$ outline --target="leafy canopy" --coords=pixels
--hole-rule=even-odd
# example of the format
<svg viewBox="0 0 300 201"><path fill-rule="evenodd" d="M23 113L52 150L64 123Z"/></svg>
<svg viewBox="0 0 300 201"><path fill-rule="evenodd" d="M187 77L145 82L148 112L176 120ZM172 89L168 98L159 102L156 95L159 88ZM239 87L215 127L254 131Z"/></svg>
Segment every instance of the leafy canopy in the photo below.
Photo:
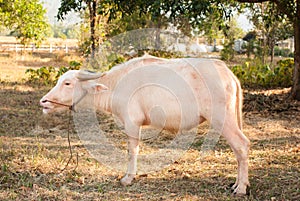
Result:
<svg viewBox="0 0 300 201"><path fill-rule="evenodd" d="M31 1L23 0L0 0L0 20L2 21L2 25L10 29L15 36L20 39L22 44L27 44L32 41L36 42L38 44L44 40L48 33L50 27L45 17L46 11L43 7L39 0L29 0Z"/></svg>

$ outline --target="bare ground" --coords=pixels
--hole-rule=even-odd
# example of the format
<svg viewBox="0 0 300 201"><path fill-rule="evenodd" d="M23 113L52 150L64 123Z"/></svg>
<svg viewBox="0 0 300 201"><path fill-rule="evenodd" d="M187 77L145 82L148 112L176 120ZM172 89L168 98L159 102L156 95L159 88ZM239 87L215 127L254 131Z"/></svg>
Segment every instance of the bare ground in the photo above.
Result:
<svg viewBox="0 0 300 201"><path fill-rule="evenodd" d="M44 116L38 104L39 100L50 88L28 85L20 81L24 68L17 63L12 69L1 63L0 69L0 200L300 200L300 109L300 103L287 100L289 89L261 90L244 90L244 132L250 139L252 143L250 157L250 195L242 198L233 197L228 186L235 181L237 165L233 154L226 142L221 138L213 152L207 156L201 157L201 146L207 125L200 126L197 138L186 154L172 164L157 172L139 175L132 186L122 187L119 182L123 173L107 167L94 159L83 146L75 132L74 125L69 125L69 114L65 113L56 115ZM120 136L112 122L101 113L99 117L107 132L119 136L120 146L127 147L124 143L125 136ZM70 155L67 138L68 131L70 131L71 140L74 157L64 171L61 171L65 166ZM152 143L145 142L141 145L144 150ZM20 77L16 78L17 72L21 73ZM75 159L78 153L78 161Z"/></svg>

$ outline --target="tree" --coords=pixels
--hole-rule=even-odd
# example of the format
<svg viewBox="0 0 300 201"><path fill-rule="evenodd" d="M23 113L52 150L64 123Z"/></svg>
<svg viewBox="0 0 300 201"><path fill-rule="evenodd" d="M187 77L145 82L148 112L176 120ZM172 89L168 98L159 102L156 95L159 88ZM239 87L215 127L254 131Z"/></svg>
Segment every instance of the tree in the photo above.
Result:
<svg viewBox="0 0 300 201"><path fill-rule="evenodd" d="M236 39L242 38L244 36L244 32L238 25L237 20L238 19L234 18L229 21L228 26L226 29L223 29L224 35L225 33L226 41L224 45L224 49L221 52L221 57L223 60L232 61L234 58L236 50L234 48L234 44Z"/></svg>
<svg viewBox="0 0 300 201"><path fill-rule="evenodd" d="M75 39L79 37L80 27L79 25L66 26L65 24L55 24L51 26L51 37L58 38L64 38L62 39L70 38Z"/></svg>
<svg viewBox="0 0 300 201"><path fill-rule="evenodd" d="M91 55L92 59L94 57L98 38L97 39L96 34L97 20L98 14L97 10L104 6L105 2L100 0L61 0L61 3L57 16L59 20L63 20L68 13L72 11L78 12L83 11L87 9L88 10L89 18L90 31L91 51Z"/></svg>
<svg viewBox="0 0 300 201"><path fill-rule="evenodd" d="M134 1L112 0L116 6L111 7L110 12L110 18L114 18L116 13L120 12L122 13L122 17L126 16L131 15L135 12L139 12L141 15L146 13L151 15L151 20L156 23L156 28L160 28L161 22L160 24L161 18L168 22L173 24L176 28L182 31L186 35L190 35L193 28L198 28L199 31L203 31L208 32L212 31L211 25L213 24L213 26L218 25L215 29L217 29L216 32L227 26L226 25L226 19L230 18L232 12L239 9L239 4L231 0L227 1L223 0L192 0L194 1L187 0L177 1L156 0L146 1L140 0ZM210 33L210 35L217 34L215 33ZM206 27L203 26L205 23Z"/></svg>
<svg viewBox="0 0 300 201"><path fill-rule="evenodd" d="M153 28L157 28L156 39L159 39L159 32L160 28L166 27L170 24L186 36L191 36L193 32L197 32L196 36L200 33L207 36L209 43L213 44L216 38L227 33L229 28L227 24L232 12L239 9L238 3L234 3L234 1L212 0L199 0L189 1L191 0L173 1L160 0L144 1L140 0L132 1L112 0L116 6L112 6L110 10L110 18L115 18L115 13L122 13L122 18L138 14L139 16L148 15L153 23ZM156 44L160 44L158 40Z"/></svg>
<svg viewBox="0 0 300 201"><path fill-rule="evenodd" d="M25 45L32 41L38 44L42 42L48 34L50 27L45 17L46 11L43 7L39 0L33 0L29 1L25 0L0 0L0 19L5 27L9 28L15 36L21 40L21 43Z"/></svg>
<svg viewBox="0 0 300 201"><path fill-rule="evenodd" d="M271 2L266 2L259 4L251 4L247 6L251 13L249 17L254 25L260 32L260 39L261 47L260 56L262 60L262 64L266 62L266 57L271 53L271 63L273 63L274 55L274 48L277 42L281 40L284 40L293 36L293 26L287 18L287 16L283 14L278 11L275 3ZM272 13L272 15L269 14Z"/></svg>
<svg viewBox="0 0 300 201"><path fill-rule="evenodd" d="M102 15L97 14L96 17L94 31L94 37L92 38L94 41L91 40L91 32L90 23L89 10L84 10L86 11L82 11L80 16L82 20L80 26L79 43L79 47L80 51L83 55L87 57L91 56L93 59L94 57L97 49L99 45L100 44L104 41L107 35L109 27L113 27L113 25L107 23L107 17Z"/></svg>
<svg viewBox="0 0 300 201"><path fill-rule="evenodd" d="M133 29L146 28L156 28L155 35L155 49L160 49L161 41L160 34L162 28L166 28L169 22L169 18L166 13L166 6L167 4L163 1L159 0L151 1L143 1L141 0L133 1L111 0L110 3L111 5L107 13L109 17L109 21L112 21L112 19L117 19L117 23L124 22L126 26L120 26L127 29L123 31L128 31ZM190 26L188 25L183 27L185 27L184 32L189 30ZM126 22L131 22L131 25L130 25ZM138 25L139 21L142 23Z"/></svg>
<svg viewBox="0 0 300 201"><path fill-rule="evenodd" d="M141 1L143 0L131 1L113 0L117 6L112 9L127 14L137 10L141 12L148 12L160 15L161 14L168 15L168 18L173 20L172 23L179 26L187 22L193 27L200 26L207 17L208 16L213 15L220 16L214 20L220 20L220 28L227 26L222 21L222 19L226 19L230 17L234 8L240 9L243 4L238 3L260 3L269 1L275 3L277 10L281 13L287 16L294 26L295 56L294 55L295 64L293 80L293 85L291 93L291 97L297 100L300 100L300 0L226 0L195 0L169 1L163 0Z"/></svg>
<svg viewBox="0 0 300 201"><path fill-rule="evenodd" d="M295 65L294 70L293 80L293 84L291 92L291 96L293 99L300 100L300 0L237 0L238 2L245 3L253 3L272 2L276 4L276 6L277 10L281 12L282 14L286 15L293 25L294 29L294 41L295 45L294 60Z"/></svg>
<svg viewBox="0 0 300 201"><path fill-rule="evenodd" d="M129 31L144 28L151 28L154 26L150 16L147 14L139 14L138 12L134 12L129 16L125 16L122 18L118 17L110 20L109 25L110 27L107 34L107 37L112 37L125 32L125 31Z"/></svg>
<svg viewBox="0 0 300 201"><path fill-rule="evenodd" d="M151 14L151 20L155 21L157 25L156 27L160 29L161 25L162 19L166 19L185 33L190 33L192 28L201 27L209 15L210 16L215 15L214 20L218 22L219 26L218 29L226 29L226 24L224 19L229 19L232 15L233 11L242 8L243 3L260 3L269 1L275 3L277 10L281 13L287 16L294 26L295 54L295 67L293 79L293 85L291 95L294 99L300 100L300 0L217 0L185 0L179 1L153 0L149 1L137 0L127 0L129 1L117 0L62 0L62 2L58 16L62 17L68 12L72 10L77 11L81 10L87 7L89 9L90 17L92 49L94 51L95 44L93 39L95 31L94 29L96 20L95 15L97 15L96 9L99 14L104 14L108 16L108 20L112 20L121 15L122 19L125 16L129 16L137 12L141 14Z"/></svg>

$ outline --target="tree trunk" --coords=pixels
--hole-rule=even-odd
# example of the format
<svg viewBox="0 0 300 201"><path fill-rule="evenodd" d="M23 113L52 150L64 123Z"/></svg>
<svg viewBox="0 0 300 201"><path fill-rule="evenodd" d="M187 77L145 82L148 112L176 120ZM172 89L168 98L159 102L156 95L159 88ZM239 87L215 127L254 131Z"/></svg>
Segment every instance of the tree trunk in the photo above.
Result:
<svg viewBox="0 0 300 201"><path fill-rule="evenodd" d="M274 45L272 45L272 47L270 49L271 53L270 51L271 58L270 62L272 67L274 64Z"/></svg>
<svg viewBox="0 0 300 201"><path fill-rule="evenodd" d="M274 49L275 49L276 41L274 38L274 34L272 34L271 38L270 36L269 46L271 59L270 62L272 67L274 64L274 58L275 54Z"/></svg>
<svg viewBox="0 0 300 201"><path fill-rule="evenodd" d="M96 44L95 29L96 23L96 8L97 4L96 0L93 0L89 2L88 6L89 10L90 26L90 30L91 36L90 34L91 46L91 58L94 58L95 54Z"/></svg>
<svg viewBox="0 0 300 201"><path fill-rule="evenodd" d="M292 98L300 101L300 0L297 0L297 13L295 17L294 28L294 40L295 44L294 61L295 62L293 80L293 85L291 94Z"/></svg>

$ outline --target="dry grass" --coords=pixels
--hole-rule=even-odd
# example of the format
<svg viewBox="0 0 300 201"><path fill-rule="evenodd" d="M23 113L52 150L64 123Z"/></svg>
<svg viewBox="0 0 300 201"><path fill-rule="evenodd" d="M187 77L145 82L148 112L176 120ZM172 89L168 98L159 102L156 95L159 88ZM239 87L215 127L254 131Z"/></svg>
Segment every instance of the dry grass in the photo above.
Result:
<svg viewBox="0 0 300 201"><path fill-rule="evenodd" d="M74 46L74 44L77 44L78 40L74 39L69 39L53 38L49 38L43 42L42 45L50 44L50 43L54 45L60 45L62 46L66 45L70 46ZM0 36L0 43L6 43L13 44L21 42L17 40L17 38L10 36Z"/></svg>
<svg viewBox="0 0 300 201"><path fill-rule="evenodd" d="M63 52L59 52L55 54L47 53L34 53L26 52L22 54L18 53L10 52L3 55L0 54L0 81L11 82L19 82L26 78L23 73L29 68L38 68L44 66L51 66L55 67L68 66L70 61L75 60L83 60L78 55L74 55L66 54Z"/></svg>
<svg viewBox="0 0 300 201"><path fill-rule="evenodd" d="M224 140L220 140L215 150L210 156L200 157L201 143L204 135L200 134L194 144L185 155L174 163L158 172L139 175L133 185L128 187L122 187L119 183L122 173L106 167L92 158L88 153L76 135L72 126L71 142L74 152L79 154L78 166L75 171L76 163L75 156L65 171L61 172L69 155L67 139L69 113L47 116L43 116L37 102L50 87L29 86L20 81L24 76L24 72L28 65L24 65L13 58L1 58L0 69L0 171L0 200L300 200L300 169L299 145L300 141L300 102L286 101L287 89L283 89L264 91L246 91L245 95L244 120L245 124L244 132L251 139L252 143L250 158L250 172L251 192L250 196L242 198L236 198L232 196L228 187L235 180L236 168L236 161L230 149ZM108 132L115 132L115 128L107 118L100 115L99 118L103 120ZM36 62L44 62L36 58ZM206 129L206 124L200 128ZM50 59L44 63L54 61Z"/></svg>

